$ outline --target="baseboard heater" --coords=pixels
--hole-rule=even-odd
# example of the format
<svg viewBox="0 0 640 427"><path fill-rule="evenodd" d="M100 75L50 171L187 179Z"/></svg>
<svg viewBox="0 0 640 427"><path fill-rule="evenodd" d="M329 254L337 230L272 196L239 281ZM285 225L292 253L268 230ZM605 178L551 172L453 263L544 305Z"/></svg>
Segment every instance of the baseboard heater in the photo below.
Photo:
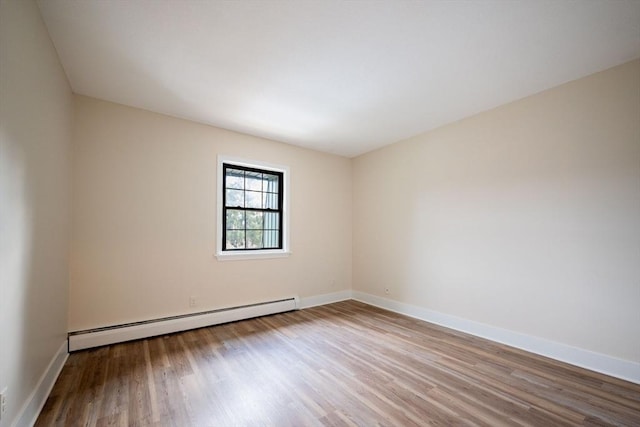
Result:
<svg viewBox="0 0 640 427"><path fill-rule="evenodd" d="M172 333L257 317L299 309L300 305L298 296L284 299L200 312L174 316L144 321L111 326L79 331L73 331L68 334L68 344L70 352L95 347Z"/></svg>

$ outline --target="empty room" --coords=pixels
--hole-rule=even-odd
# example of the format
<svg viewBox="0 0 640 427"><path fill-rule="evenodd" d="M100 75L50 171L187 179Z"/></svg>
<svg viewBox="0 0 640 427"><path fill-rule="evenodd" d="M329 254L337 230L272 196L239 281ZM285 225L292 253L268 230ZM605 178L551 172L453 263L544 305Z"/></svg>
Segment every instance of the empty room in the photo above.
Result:
<svg viewBox="0 0 640 427"><path fill-rule="evenodd" d="M0 0L0 427L51 426L640 426L640 0L321 1L247 0Z"/></svg>

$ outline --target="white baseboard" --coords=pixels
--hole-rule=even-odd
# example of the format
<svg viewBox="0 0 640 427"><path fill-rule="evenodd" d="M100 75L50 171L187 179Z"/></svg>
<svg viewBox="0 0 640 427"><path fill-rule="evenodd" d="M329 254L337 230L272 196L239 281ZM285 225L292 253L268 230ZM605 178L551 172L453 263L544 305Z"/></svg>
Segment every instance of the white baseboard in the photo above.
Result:
<svg viewBox="0 0 640 427"><path fill-rule="evenodd" d="M19 412L11 427L29 427L34 425L66 361L68 356L67 345L66 339L61 345L57 352L52 359L30 395Z"/></svg>
<svg viewBox="0 0 640 427"><path fill-rule="evenodd" d="M309 297L301 298L300 307L301 309L333 303L351 299L352 297L352 290L345 290L336 292L313 296Z"/></svg>
<svg viewBox="0 0 640 427"><path fill-rule="evenodd" d="M69 333L69 351L75 351L89 348L156 336L241 320L298 309L301 305L298 296L285 299L203 312L152 320L100 329Z"/></svg>
<svg viewBox="0 0 640 427"><path fill-rule="evenodd" d="M480 323L416 306L354 290L352 299L368 304L473 335L531 352L573 365L629 381L640 384L640 363L625 360L556 342Z"/></svg>
<svg viewBox="0 0 640 427"><path fill-rule="evenodd" d="M337 292L303 298L294 297L287 299L244 306L168 318L87 331L70 333L69 340L69 351L73 351L155 336L235 321L302 308L306 308L351 299L351 290L345 290Z"/></svg>

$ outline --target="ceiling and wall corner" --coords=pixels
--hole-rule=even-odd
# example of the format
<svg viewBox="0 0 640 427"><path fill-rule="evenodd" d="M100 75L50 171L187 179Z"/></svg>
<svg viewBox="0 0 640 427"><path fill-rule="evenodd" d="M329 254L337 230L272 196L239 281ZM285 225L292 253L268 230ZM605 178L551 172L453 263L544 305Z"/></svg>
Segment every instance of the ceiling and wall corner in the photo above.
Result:
<svg viewBox="0 0 640 427"><path fill-rule="evenodd" d="M74 205L70 305L70 324L75 330L184 312L188 294L198 294L203 308L213 308L298 292L304 298L352 288L375 296L388 287L391 298L402 303L412 302L428 309L638 363L632 336L637 277L631 245L638 231L632 181L639 173L629 162L637 154L637 129L632 120L638 101L633 62L621 63L640 56L639 2L549 2L295 3L276 2L208 3L150 3L72 2L40 3L76 89L106 100L77 95L74 149ZM211 262L215 211L212 163L219 152L292 166L294 256L276 263L218 264ZM352 160L195 123L193 119L347 156L370 150ZM499 104L503 105L390 145L399 139ZM192 119L188 121L110 103L104 100ZM197 104L216 119L189 116ZM268 126L248 128L257 117ZM317 140L295 132L296 125ZM263 287L260 278L276 285ZM135 303L146 295L146 306Z"/></svg>
<svg viewBox="0 0 640 427"><path fill-rule="evenodd" d="M575 2L566 0L540 1L391 1L373 2L315 1L117 1L40 0L38 4L75 93L310 148L352 157L544 90L640 57L640 2L632 0Z"/></svg>
<svg viewBox="0 0 640 427"><path fill-rule="evenodd" d="M588 150L574 140L561 141L557 148L572 171L555 185L547 182L545 159L516 154L515 163L533 162L534 197L548 197L537 212L519 212L535 216L530 240L564 236L541 226L553 223L553 202L559 200L563 222L578 240L533 252L491 275L476 262L477 280L487 282L521 305L528 297L548 315L540 329L549 336L599 351L618 336L611 353L637 361L632 339L637 336L637 252L626 248L638 242L638 137L636 80L619 70L637 70L637 61L572 84L448 127L440 126L640 57L640 1L402 2L282 1L206 2L38 0L39 12L31 1L0 1L0 101L0 191L3 238L0 242L3 279L0 318L9 327L0 344L0 389L9 384L8 412L1 422L29 423L46 397L47 383L63 359L67 320L78 325L93 321L76 298L77 289L68 297L68 275L89 277L101 303L111 304L108 285L120 276L142 286L118 301L116 317L167 313L177 306L154 295L155 268L171 273L164 279L170 298L184 297L185 278L195 277L192 290L206 289L214 273L222 284L201 301L209 305L219 290L229 301L261 297L270 291L241 285L265 277L281 281L275 292L288 292L301 277L314 277L302 286L308 296L321 299L323 292L350 290L353 275L355 289L379 293L379 282L394 268L384 256L377 264L362 258L380 246L380 223L372 224L368 238L356 216L375 205L375 179L394 176L407 162L442 162L421 185L445 191L417 192L410 209L392 218L414 218L429 247L430 260L408 259L397 277L409 285L393 298L419 303L453 313L464 310L480 320L504 322L505 312L481 313L487 302L471 307L462 281L448 270L455 245L469 252L479 240L463 240L450 221L490 224L492 209L514 196L503 189L522 182L507 179L494 189L465 186L473 176L441 168L461 156L485 179L504 171L493 150L475 160L470 152L477 127L508 135L512 125L501 127L506 117L568 128L576 127L576 113L599 111L593 95L602 94L603 86L636 91L619 95L620 104L607 97L601 105L630 105L602 126L599 115L584 114ZM214 148L295 164L297 192L312 188L321 195L299 199L293 227L309 229L298 236L290 270L258 263L238 277L239 264L228 263L212 273L212 200L198 197L211 176L200 155L214 154ZM542 306L535 259L562 267L555 301ZM123 242L145 250L142 268L116 253ZM73 139L76 195L69 213L69 141ZM505 253L513 233L491 235L496 254ZM155 304L145 312L127 301L129 295ZM563 301L576 316L557 329L552 322L563 320ZM426 277L448 279L430 283L423 294L412 285ZM409 141L351 160L339 156L352 157L409 137ZM326 204L330 203L330 233L319 227ZM579 326L593 313L605 319L588 330ZM581 106L564 125L562 104ZM534 154L557 149L532 142L524 148ZM612 128L613 146L609 150L601 133L622 122L628 125ZM481 142L504 150L507 139L480 138ZM67 270L68 229L73 231L71 270ZM392 240L402 251L425 242ZM422 209L437 200L444 202L425 219ZM535 334L537 327L520 318L517 327ZM364 171L365 166L380 162L380 177ZM560 264L565 247L576 270ZM280 144L265 138L339 155L335 156ZM506 285L524 280L528 285L520 293ZM547 112L540 100L560 96ZM610 336L617 314L625 325ZM586 272L580 270L580 260L595 259ZM100 206L100 190L115 203ZM528 273L504 280L517 267ZM450 306L455 295L465 295L460 306ZM98 321L109 321L109 313L97 310ZM73 100L80 119L72 126ZM406 144L422 145L413 156ZM380 276L367 280L367 267ZM211 260L189 256L192 249ZM609 80L624 73L624 84ZM467 189L477 198L461 200ZM495 196L482 199L474 189ZM475 200L479 205L453 209ZM386 171L387 161L401 165ZM181 178L167 181L167 171ZM607 166L584 174L593 165ZM120 135L114 146L108 135ZM442 215L448 208L459 216Z"/></svg>
<svg viewBox="0 0 640 427"><path fill-rule="evenodd" d="M3 10L20 11L21 19L2 26L3 145L7 122L17 129L22 157L1 170L4 177L23 165L24 178L12 175L9 180L24 186L26 206L3 202L10 221L33 220L30 231L12 226L13 238L34 258L23 258L15 273L30 276L16 279L3 296L3 323L19 325L3 343L0 383L11 384L10 417L15 417L63 336L68 302L70 323L76 327L179 311L178 299L186 304L184 282L201 295L200 304L235 303L301 288L308 297L351 288L358 290L379 293L382 279L400 269L395 276L403 286L393 298L555 339L600 352L617 337L635 336L633 302L637 295L637 253L627 249L637 234L637 187L629 184L639 173L626 161L637 157L637 141L616 137L610 150L587 134L590 152L573 140L559 141L557 147L531 139L513 164L533 162L534 195L547 201L500 224L512 231L490 234L497 205L516 210L503 186L519 184L508 178L492 189L469 186L470 176L454 168L460 158L481 178L505 171L491 154L501 153L508 139L482 139L492 150L472 157L475 124L505 135L512 129L494 116L531 120L548 117L536 131L575 128L575 120L561 126L561 102L536 105L528 96L640 57L640 1L429 2L230 2L82 1L51 0L37 2L55 50L31 2L2 2ZM214 209L210 199L199 197L213 181L203 159L219 150L295 164L295 192L318 191L320 196L298 198L293 227L301 228L288 269L255 261L249 269L229 263L214 268L211 227ZM385 210L375 210L376 179L395 177L407 162L437 162L423 185L435 191L411 193L406 210L371 224ZM414 220L424 241L394 239L399 259L366 255L386 244L378 231L390 218ZM527 302L547 311L542 325L509 316L476 294L486 284L501 294L502 307L526 307ZM75 95L74 196L71 226L66 204L70 196L65 180L71 99L64 72ZM575 173L545 186L547 165L538 154L558 150ZM502 270L470 265L479 274L465 284L465 271L446 269L474 248ZM523 220L538 248L504 266L490 256L515 256L522 247L508 250ZM597 124L593 100L599 89L588 85L586 92L551 89L550 94L567 94ZM550 249L540 240L555 238L554 200L559 203L562 222L576 240L566 239ZM612 356L638 360L629 343L612 343ZM523 101L446 128L441 126L524 97ZM71 270L66 269L64 229L73 228ZM581 173L601 161L609 161L606 179ZM430 255L428 259L402 259L407 244ZM463 238L456 227L480 223L486 226ZM538 283L558 284L547 305ZM265 276L279 285L268 291L250 283ZM402 144L370 151L406 139L421 146L414 155ZM329 233L319 227L326 205L331 204ZM7 100L21 112L5 121ZM478 248L484 230L494 250ZM595 130L599 132L628 117L619 116ZM626 324L611 334L617 314ZM521 116L516 112L524 105L537 114ZM277 143L266 138L333 154L326 154ZM581 271L579 260L593 260L587 272ZM362 170L379 162L378 176ZM373 215L364 224L356 220L363 211ZM615 135L638 131L621 127L612 130ZM67 300L66 275L71 275L72 291ZM111 284L133 284L114 293ZM593 323L589 313L596 313L605 320ZM158 285L167 291L164 300L156 291ZM415 285L425 278L427 285L423 290ZM580 330L580 321L595 327ZM36 149L37 140L50 144ZM148 299L147 308L134 304ZM299 277L312 277L301 286ZM521 283L520 292L508 284ZM569 266L560 263L568 253ZM617 276L609 268L621 266Z"/></svg>
<svg viewBox="0 0 640 427"><path fill-rule="evenodd" d="M442 314L524 334L533 342L536 337L563 344L569 349L584 349L589 356L608 355L611 360L627 361L626 378L640 383L640 142L640 59L571 82L353 159L354 228L353 251L354 291L424 308L434 316Z"/></svg>
<svg viewBox="0 0 640 427"><path fill-rule="evenodd" d="M255 137L88 97L76 95L75 100L75 130L72 148L73 211L69 301L69 329L73 331L261 302L296 295L303 298L351 289L351 202L351 159ZM216 222L219 211L216 204L217 155L221 155L287 166L290 173L290 257L221 262L216 259Z"/></svg>

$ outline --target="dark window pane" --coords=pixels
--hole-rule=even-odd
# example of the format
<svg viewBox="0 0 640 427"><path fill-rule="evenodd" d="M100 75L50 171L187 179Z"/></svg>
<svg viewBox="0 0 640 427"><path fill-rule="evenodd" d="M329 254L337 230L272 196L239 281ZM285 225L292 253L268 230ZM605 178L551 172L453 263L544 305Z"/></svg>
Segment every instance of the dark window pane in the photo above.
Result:
<svg viewBox="0 0 640 427"><path fill-rule="evenodd" d="M239 190L227 189L226 192L226 207L245 207L244 200L244 196L245 192L243 190Z"/></svg>
<svg viewBox="0 0 640 427"><path fill-rule="evenodd" d="M236 230L240 229L241 230L245 229L245 212L240 210L234 210L228 209L226 215L226 230Z"/></svg>
<svg viewBox="0 0 640 427"><path fill-rule="evenodd" d="M264 227L264 216L263 212L247 211L246 214L246 228L253 230L262 230Z"/></svg>
<svg viewBox="0 0 640 427"><path fill-rule="evenodd" d="M245 248L245 231L227 230L226 233L227 240L226 243L226 249L241 249Z"/></svg>
<svg viewBox="0 0 640 427"><path fill-rule="evenodd" d="M263 248L263 230L249 230L246 232L247 238L247 248L252 249L256 249Z"/></svg>
<svg viewBox="0 0 640 427"><path fill-rule="evenodd" d="M244 207L251 208L262 208L262 192L248 191L246 191L245 194L246 202L246 206Z"/></svg>

